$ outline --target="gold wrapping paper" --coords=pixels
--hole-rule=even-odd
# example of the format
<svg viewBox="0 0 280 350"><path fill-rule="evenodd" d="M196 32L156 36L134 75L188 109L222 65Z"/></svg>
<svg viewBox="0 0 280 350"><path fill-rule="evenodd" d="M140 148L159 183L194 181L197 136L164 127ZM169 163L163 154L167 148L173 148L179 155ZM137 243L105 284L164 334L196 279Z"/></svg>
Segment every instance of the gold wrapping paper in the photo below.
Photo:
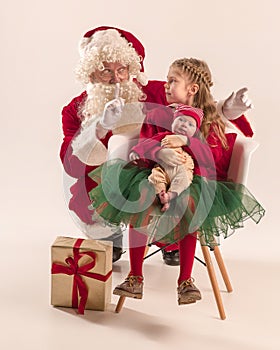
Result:
<svg viewBox="0 0 280 350"><path fill-rule="evenodd" d="M78 253L94 252L96 256L96 264L89 272L102 275L106 275L112 271L112 242L106 241L101 241L90 239L83 239ZM88 296L85 309L104 311L111 300L112 276L109 277L105 282L89 277L81 275L82 280L85 282L88 290ZM74 276L63 273L57 273L51 275L51 304L55 306L72 307L72 297ZM52 264L57 264L67 266L65 260L69 257L73 257L73 249L77 238L63 237L57 237L51 248L51 258ZM83 266L91 262L92 260L89 256L85 255L80 258L78 262L79 267Z"/></svg>

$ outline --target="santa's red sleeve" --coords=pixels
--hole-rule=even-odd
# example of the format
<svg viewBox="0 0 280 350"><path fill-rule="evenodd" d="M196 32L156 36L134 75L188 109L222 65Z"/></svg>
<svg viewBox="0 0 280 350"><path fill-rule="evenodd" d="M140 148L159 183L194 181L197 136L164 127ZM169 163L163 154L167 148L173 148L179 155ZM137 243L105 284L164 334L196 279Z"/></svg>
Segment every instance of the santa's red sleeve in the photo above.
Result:
<svg viewBox="0 0 280 350"><path fill-rule="evenodd" d="M82 94L74 98L68 105L63 108L62 113L62 127L64 136L62 144L60 150L60 158L66 173L70 175L71 177L78 178L88 173L96 167L93 166L89 166L80 161L73 153L72 144L71 146L72 141L78 134L80 130L81 124L81 120L79 117L79 111L81 104L84 100L86 96L86 92L83 92ZM107 147L108 140L112 133L108 133L105 138L101 140L103 144Z"/></svg>
<svg viewBox="0 0 280 350"><path fill-rule="evenodd" d="M230 120L230 122L231 122L247 137L252 137L254 133L249 122L244 115L241 115L241 116L233 120Z"/></svg>

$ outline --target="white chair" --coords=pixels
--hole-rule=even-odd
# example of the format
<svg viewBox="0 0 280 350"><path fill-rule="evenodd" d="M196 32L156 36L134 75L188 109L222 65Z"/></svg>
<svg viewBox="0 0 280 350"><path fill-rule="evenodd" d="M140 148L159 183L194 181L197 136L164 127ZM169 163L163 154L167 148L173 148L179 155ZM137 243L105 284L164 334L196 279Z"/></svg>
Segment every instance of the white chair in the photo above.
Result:
<svg viewBox="0 0 280 350"><path fill-rule="evenodd" d="M259 145L256 141L238 134L234 146L232 154L229 168L228 173L228 179L234 182L239 183L246 185L248 177L250 164L252 155ZM215 298L221 319L224 320L226 316L215 272L209 251L208 247L203 244L204 242L200 240L203 255ZM215 246L209 250L214 251L214 255L222 276L227 290L228 292L232 292L233 290L230 280L221 255L220 250L218 246Z"/></svg>
<svg viewBox="0 0 280 350"><path fill-rule="evenodd" d="M251 138L247 138L241 135L237 134L237 137L234 146L232 154L229 168L228 173L228 179L229 179L237 183L241 183L246 186L248 178L250 164L252 155L259 145L259 143Z"/></svg>
<svg viewBox="0 0 280 350"><path fill-rule="evenodd" d="M110 160L118 158L125 160L129 159L128 158L128 155L132 147L137 144L138 140L134 135L123 135L120 134L116 135L112 135L109 140L108 145L108 160Z"/></svg>
<svg viewBox="0 0 280 350"><path fill-rule="evenodd" d="M256 141L238 134L237 135L232 154L228 174L228 179L232 181L246 185L248 177L249 169L252 155L259 145ZM204 243L201 238L200 243L203 255L205 261L204 265L206 266L209 277L212 287L221 320L225 320L226 316L220 291L211 257L210 251L213 251L219 269L228 292L232 292L233 290L225 265L218 246L214 246L210 249ZM123 306L126 297L121 296L116 306L115 312L120 312Z"/></svg>

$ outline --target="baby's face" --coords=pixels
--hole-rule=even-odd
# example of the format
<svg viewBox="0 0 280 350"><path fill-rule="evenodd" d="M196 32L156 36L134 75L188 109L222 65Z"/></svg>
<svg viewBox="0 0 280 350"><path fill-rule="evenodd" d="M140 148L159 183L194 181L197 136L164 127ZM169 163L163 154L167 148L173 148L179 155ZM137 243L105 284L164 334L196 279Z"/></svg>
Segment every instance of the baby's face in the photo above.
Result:
<svg viewBox="0 0 280 350"><path fill-rule="evenodd" d="M179 115L179 116L175 118L172 124L172 132L176 134L179 134L191 137L195 134L197 127L196 121L193 117L184 115Z"/></svg>

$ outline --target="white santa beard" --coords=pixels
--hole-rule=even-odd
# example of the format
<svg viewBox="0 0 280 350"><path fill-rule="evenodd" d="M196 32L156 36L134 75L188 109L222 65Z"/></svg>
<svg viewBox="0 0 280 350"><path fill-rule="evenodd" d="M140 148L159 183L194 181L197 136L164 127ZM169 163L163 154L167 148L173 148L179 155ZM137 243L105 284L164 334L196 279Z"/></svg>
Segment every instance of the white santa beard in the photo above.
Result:
<svg viewBox="0 0 280 350"><path fill-rule="evenodd" d="M106 103L114 99L115 97L116 84L90 83L87 87L87 95L88 95L83 108L82 113L86 120L92 116L100 116L104 109ZM143 98L143 93L139 87L132 81L120 82L119 97L123 99L125 103L136 102Z"/></svg>

